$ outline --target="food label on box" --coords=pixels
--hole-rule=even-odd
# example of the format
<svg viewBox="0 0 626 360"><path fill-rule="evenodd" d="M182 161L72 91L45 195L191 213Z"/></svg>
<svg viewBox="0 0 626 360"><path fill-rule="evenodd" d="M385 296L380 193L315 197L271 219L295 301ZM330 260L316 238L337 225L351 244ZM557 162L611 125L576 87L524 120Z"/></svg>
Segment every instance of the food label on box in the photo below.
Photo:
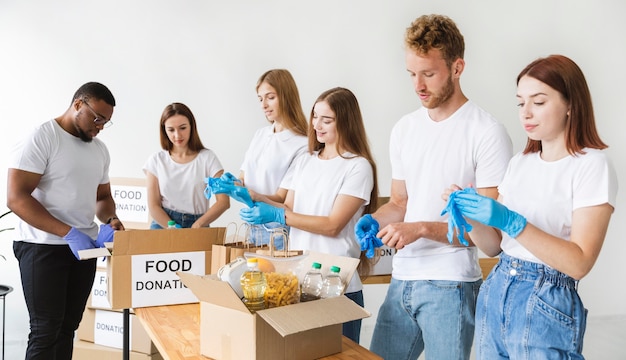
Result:
<svg viewBox="0 0 626 360"><path fill-rule="evenodd" d="M124 333L123 320L123 313L103 310L96 310L94 328L94 343L100 345L122 349L123 345L123 337ZM132 322L130 322L129 336L131 337L130 343L132 343Z"/></svg>
<svg viewBox="0 0 626 360"><path fill-rule="evenodd" d="M144 223L149 222L150 217L149 217L147 201L147 188L142 186L128 186L111 184L111 193L116 205L116 213L119 218L125 221Z"/></svg>
<svg viewBox="0 0 626 360"><path fill-rule="evenodd" d="M91 307L95 308L99 308L110 309L111 307L110 303L107 296L108 287L107 284L107 272L105 271L97 270L96 273L92 289L91 303Z"/></svg>
<svg viewBox="0 0 626 360"><path fill-rule="evenodd" d="M392 268L393 256L396 252L396 249L391 248L385 245L374 250L377 252L377 256L379 256L379 261L375 265L372 270L371 275L390 275L392 272Z"/></svg>
<svg viewBox="0 0 626 360"><path fill-rule="evenodd" d="M188 272L198 275L205 275L205 252L184 252L157 254L132 255L132 268L132 307L144 307L167 303L175 304L190 303L198 301L194 294L183 284L176 273L177 271Z"/></svg>

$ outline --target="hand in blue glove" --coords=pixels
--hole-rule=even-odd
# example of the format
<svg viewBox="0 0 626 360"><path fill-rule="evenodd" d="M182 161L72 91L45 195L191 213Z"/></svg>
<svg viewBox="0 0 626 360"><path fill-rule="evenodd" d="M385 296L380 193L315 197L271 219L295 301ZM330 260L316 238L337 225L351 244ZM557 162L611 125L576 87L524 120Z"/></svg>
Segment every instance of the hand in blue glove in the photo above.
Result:
<svg viewBox="0 0 626 360"><path fill-rule="evenodd" d="M113 242L113 238L115 230L112 228L110 224L102 224L101 223L100 228L95 244L97 247L101 248L105 247L104 243L109 242Z"/></svg>
<svg viewBox="0 0 626 360"><path fill-rule="evenodd" d="M516 212L509 209L495 200L478 194L465 192L459 192L454 199L456 206L463 216L479 222L486 225L497 228L505 232L514 239L523 231L526 226L527 222L526 218Z"/></svg>
<svg viewBox="0 0 626 360"><path fill-rule="evenodd" d="M469 242L464 237L464 233L472 231L472 226L464 219L463 215L456 205L455 199L458 194L462 192L476 194L475 188L467 188L462 190L452 192L449 196L447 205L441 212L442 216L449 212L447 237L450 244L453 244L454 235L456 230L458 240L462 244L469 247Z"/></svg>
<svg viewBox="0 0 626 360"><path fill-rule="evenodd" d="M207 185L205 189L205 197L209 200L212 194L226 194L234 199L243 203L249 207L253 207L254 202L251 198L248 189L240 185L242 184L240 180L236 178L231 173L225 173L219 178L206 178L205 181Z"/></svg>
<svg viewBox="0 0 626 360"><path fill-rule="evenodd" d="M226 172L220 177L220 181L223 183L233 185L237 185L241 186L243 185L240 179L236 177L232 174L228 172Z"/></svg>
<svg viewBox="0 0 626 360"><path fill-rule="evenodd" d="M253 224L264 224L272 222L276 222L285 225L285 212L283 208L278 208L263 202L256 202L253 207L247 208L242 208L240 211L240 218L248 223Z"/></svg>
<svg viewBox="0 0 626 360"><path fill-rule="evenodd" d="M355 225L355 234L360 247L361 251L366 251L366 258L372 258L375 254L375 248L383 246L382 239L375 237L379 231L379 223L370 214L366 214L359 219Z"/></svg>
<svg viewBox="0 0 626 360"><path fill-rule="evenodd" d="M82 250L96 248L95 242L86 234L77 229L72 227L70 231L63 237L67 242L72 252L77 259L80 260L80 257L77 251Z"/></svg>
<svg viewBox="0 0 626 360"><path fill-rule="evenodd" d="M243 203L249 207L254 206L254 202L251 197L247 188L242 186L234 185L221 182L215 182L212 186L212 192L216 194L227 194L234 199Z"/></svg>

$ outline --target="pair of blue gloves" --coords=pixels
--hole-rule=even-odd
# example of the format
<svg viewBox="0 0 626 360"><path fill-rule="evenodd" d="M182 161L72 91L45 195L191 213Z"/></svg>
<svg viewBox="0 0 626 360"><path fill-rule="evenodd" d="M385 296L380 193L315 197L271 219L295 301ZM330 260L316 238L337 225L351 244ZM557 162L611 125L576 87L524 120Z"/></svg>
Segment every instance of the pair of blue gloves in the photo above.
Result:
<svg viewBox="0 0 626 360"><path fill-rule="evenodd" d="M104 243L108 242L112 242L115 230L111 226L110 224L102 224L96 240L92 240L90 236L79 230L73 227L70 230L64 237L68 244L72 252L79 261L80 257L77 251L82 250L96 248L101 248L105 246Z"/></svg>
<svg viewBox="0 0 626 360"><path fill-rule="evenodd" d="M243 203L249 207L253 207L254 203L246 187L242 186L242 182L232 174L227 172L218 178L205 178L206 187L204 192L207 199L211 198L212 194L226 194L234 199Z"/></svg>
<svg viewBox="0 0 626 360"><path fill-rule="evenodd" d="M455 229L456 230L459 241L466 246L470 245L463 237L463 232L472 230L472 226L465 221L464 217L468 218L488 226L496 228L506 233L513 238L517 238L527 225L527 221L525 217L518 213L509 209L505 206L497 201L491 198L477 194L475 188L466 188L450 194L447 206L444 209L441 214L450 213L448 221L448 231L447 236L450 243L452 243Z"/></svg>
<svg viewBox="0 0 626 360"><path fill-rule="evenodd" d="M516 239L526 226L527 220L517 212L510 210L505 206L493 199L477 194L474 188L467 188L450 194L448 202L441 215L449 213L447 239L452 244L455 231L460 242L466 246L470 246L463 234L472 230L472 225L466 222L465 217L489 226L500 229ZM360 218L355 227L355 232L361 251L365 251L368 258L374 257L374 249L383 245L381 239L376 237L379 230L379 223L368 213Z"/></svg>
<svg viewBox="0 0 626 360"><path fill-rule="evenodd" d="M234 199L243 203L249 207L240 209L240 216L242 220L252 224L263 224L271 222L276 222L285 225L285 220L284 209L275 207L263 202L256 202L252 200L247 188L243 186L240 180L230 173L225 173L219 178L208 178L204 180L207 184L205 191L205 196L208 200L212 194L227 194Z"/></svg>

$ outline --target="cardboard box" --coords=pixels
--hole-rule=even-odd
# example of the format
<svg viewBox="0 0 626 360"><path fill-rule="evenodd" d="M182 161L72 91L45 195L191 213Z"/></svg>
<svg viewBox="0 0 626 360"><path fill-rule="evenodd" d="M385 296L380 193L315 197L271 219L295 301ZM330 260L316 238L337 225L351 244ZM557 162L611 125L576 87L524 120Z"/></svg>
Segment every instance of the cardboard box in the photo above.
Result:
<svg viewBox="0 0 626 360"><path fill-rule="evenodd" d="M201 316L200 339L201 354L214 359L276 359L304 360L315 359L342 351L342 323L371 316L369 312L344 296L261 310L252 315L228 283L217 279L214 275L200 276L189 273L178 272L183 283L200 299ZM314 261L323 263L325 272L332 265L340 266L343 280L346 284L356 270L359 260L311 252L299 258L295 270L300 280Z"/></svg>
<svg viewBox="0 0 626 360"><path fill-rule="evenodd" d="M103 310L98 310L86 308L82 320L76 333L77 338L84 341L92 342L96 344L115 348L122 349L123 345L124 328L123 323L123 313L119 312ZM130 350L141 353L150 354L158 352L138 318L131 314L129 317L130 330L129 328Z"/></svg>
<svg viewBox="0 0 626 360"><path fill-rule="evenodd" d="M113 244L108 243L106 248L93 249L78 251L82 259L107 256L107 296L112 309L120 309L178 304L197 302L196 298L191 291L184 286L176 274L177 271L186 271L194 274L203 275L210 273L212 244L224 243L225 228L202 228L198 229L129 230L115 232Z"/></svg>
<svg viewBox="0 0 626 360"><path fill-rule="evenodd" d="M111 193L116 205L116 214L123 223L126 229L149 229L152 220L149 213L147 198L147 186L145 178L135 178L113 177L110 179Z"/></svg>
<svg viewBox="0 0 626 360"><path fill-rule="evenodd" d="M392 271L392 267L393 257L396 254L397 250L384 245L381 247L376 249L376 255L380 257L377 262L372 269L370 275L391 275Z"/></svg>
<svg viewBox="0 0 626 360"><path fill-rule="evenodd" d="M122 350L118 349L95 344L87 341L76 340L74 343L74 348L72 360L99 360L122 359L123 355ZM163 360L163 357L158 352L153 354L146 354L129 351L129 360Z"/></svg>

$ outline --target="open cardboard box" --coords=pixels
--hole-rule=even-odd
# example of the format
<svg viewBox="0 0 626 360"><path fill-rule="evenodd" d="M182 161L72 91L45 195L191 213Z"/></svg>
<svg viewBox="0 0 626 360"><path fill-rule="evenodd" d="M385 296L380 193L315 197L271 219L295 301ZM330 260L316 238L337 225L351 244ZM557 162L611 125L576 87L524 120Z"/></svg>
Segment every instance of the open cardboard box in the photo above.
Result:
<svg viewBox="0 0 626 360"><path fill-rule="evenodd" d="M79 251L79 256L83 259L105 256L107 263L106 267L108 282L107 296L112 309L122 309L198 302L194 294L181 283L176 271L186 271L194 274L203 275L210 273L212 244L223 244L226 228L202 228L198 229L129 230L115 232L113 244L107 243L105 248L92 249Z"/></svg>
<svg viewBox="0 0 626 360"><path fill-rule="evenodd" d="M200 301L200 350L202 355L215 359L272 359L306 360L315 359L342 351L342 323L371 316L369 312L344 296L301 303L257 311L255 314L250 313L228 282L221 281L214 275L203 276L182 272L177 272L182 281L195 295ZM360 260L351 258L310 252L296 258L285 259L293 265L300 281L313 262L322 263L326 271L332 265L340 266L342 279L347 284L354 274ZM247 257L253 257L257 254L247 254ZM280 268L283 262L275 267Z"/></svg>

